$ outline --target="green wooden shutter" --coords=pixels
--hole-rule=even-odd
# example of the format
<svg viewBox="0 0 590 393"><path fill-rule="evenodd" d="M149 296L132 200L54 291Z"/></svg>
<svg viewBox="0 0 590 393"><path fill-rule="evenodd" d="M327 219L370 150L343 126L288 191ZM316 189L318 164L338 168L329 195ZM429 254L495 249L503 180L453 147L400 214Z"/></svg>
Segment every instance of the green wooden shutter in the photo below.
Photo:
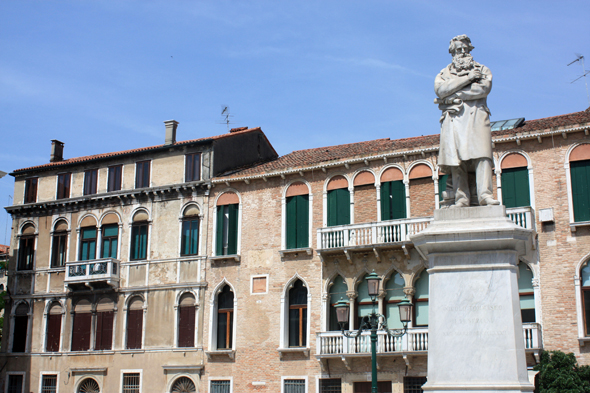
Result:
<svg viewBox="0 0 590 393"><path fill-rule="evenodd" d="M223 255L223 246L224 220L225 206L217 206L216 239L216 255Z"/></svg>
<svg viewBox="0 0 590 393"><path fill-rule="evenodd" d="M438 187L439 191L439 201L442 201L443 199L443 191L447 190L446 189L446 186L447 180L449 176L450 175L446 174L439 177Z"/></svg>
<svg viewBox="0 0 590 393"><path fill-rule="evenodd" d="M528 168L509 168L502 171L501 179L502 187L502 194L503 204L508 208L517 207L530 206L530 194L528 172Z"/></svg>
<svg viewBox="0 0 590 393"><path fill-rule="evenodd" d="M297 240L296 247L300 248L309 247L309 195L297 195Z"/></svg>
<svg viewBox="0 0 590 393"><path fill-rule="evenodd" d="M590 160L586 160L582 161L570 162L570 167L572 190L572 194L574 209L574 221L578 222L585 221L590 221L590 170Z"/></svg>
<svg viewBox="0 0 590 393"><path fill-rule="evenodd" d="M406 203L405 186L402 180L382 183L381 190L382 220L388 220L406 218Z"/></svg>
<svg viewBox="0 0 590 393"><path fill-rule="evenodd" d="M338 225L337 222L337 196L336 191L338 190L331 190L329 191L328 192L327 198L328 210L328 226L333 226Z"/></svg>
<svg viewBox="0 0 590 393"><path fill-rule="evenodd" d="M381 219L382 221L391 219L391 200L390 202L391 196L391 182L385 182L381 184Z"/></svg>
<svg viewBox="0 0 590 393"><path fill-rule="evenodd" d="M287 207L286 205L287 213L287 229L286 227L287 242L286 246L289 249L297 248L297 201L297 196L287 197Z"/></svg>
<svg viewBox="0 0 590 393"><path fill-rule="evenodd" d="M238 227L238 218L239 204L232 204L228 206L229 213L228 244L228 255L232 255L237 254Z"/></svg>

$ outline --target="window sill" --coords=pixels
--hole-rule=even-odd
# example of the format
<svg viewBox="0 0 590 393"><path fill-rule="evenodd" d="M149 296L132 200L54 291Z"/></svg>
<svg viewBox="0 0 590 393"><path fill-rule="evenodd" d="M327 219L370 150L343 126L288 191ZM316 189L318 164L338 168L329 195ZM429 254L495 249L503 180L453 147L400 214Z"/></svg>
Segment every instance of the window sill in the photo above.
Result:
<svg viewBox="0 0 590 393"><path fill-rule="evenodd" d="M49 357L56 356L62 356L63 353L61 352L45 352L41 353L41 356Z"/></svg>
<svg viewBox="0 0 590 393"><path fill-rule="evenodd" d="M238 263L240 262L241 258L242 257L238 254L232 254L234 255L229 255L215 256L209 257L209 260L213 261L211 262L219 261L223 262L226 261L233 260Z"/></svg>
<svg viewBox="0 0 590 393"><path fill-rule="evenodd" d="M171 350L174 352L195 352L200 351L203 349L199 347L178 347Z"/></svg>
<svg viewBox="0 0 590 393"><path fill-rule="evenodd" d="M574 232L576 231L578 227L583 227L590 226L590 221L583 221L579 222L570 222L570 228L572 232Z"/></svg>
<svg viewBox="0 0 590 393"><path fill-rule="evenodd" d="M584 346L587 342L590 342L590 337L579 337L578 339L580 346Z"/></svg>
<svg viewBox="0 0 590 393"><path fill-rule="evenodd" d="M230 360L234 360L235 358L235 350L216 350L214 351L205 351L208 360L211 361L213 357L226 357L230 359Z"/></svg>
<svg viewBox="0 0 590 393"><path fill-rule="evenodd" d="M300 353L304 355L305 357L309 357L310 349L306 347L302 347L298 348L278 348L279 355L281 360L282 360L285 353Z"/></svg>
<svg viewBox="0 0 590 393"><path fill-rule="evenodd" d="M281 258L285 258L286 255L294 254L296 258L298 253L305 253L310 256L312 255L312 248L308 247L304 248L300 248L281 250L279 251Z"/></svg>
<svg viewBox="0 0 590 393"><path fill-rule="evenodd" d="M142 349L128 349L120 351L121 354L132 354L130 355L136 354L140 354L146 352Z"/></svg>

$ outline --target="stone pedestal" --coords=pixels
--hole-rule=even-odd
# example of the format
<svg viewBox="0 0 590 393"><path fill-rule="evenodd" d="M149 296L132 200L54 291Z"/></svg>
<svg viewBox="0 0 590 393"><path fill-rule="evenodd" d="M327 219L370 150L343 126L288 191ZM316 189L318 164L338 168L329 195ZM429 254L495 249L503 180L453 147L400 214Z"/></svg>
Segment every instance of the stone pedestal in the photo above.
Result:
<svg viewBox="0 0 590 393"><path fill-rule="evenodd" d="M490 393L495 392L532 392L535 387L528 382L519 300L517 276L518 255L524 254L526 241L530 241L532 231L516 226L506 216L504 206L487 206L439 210L435 211L434 222L424 231L411 238L422 257L428 259L430 288L429 297L429 325L428 382L422 387L425 392L445 393L456 392Z"/></svg>

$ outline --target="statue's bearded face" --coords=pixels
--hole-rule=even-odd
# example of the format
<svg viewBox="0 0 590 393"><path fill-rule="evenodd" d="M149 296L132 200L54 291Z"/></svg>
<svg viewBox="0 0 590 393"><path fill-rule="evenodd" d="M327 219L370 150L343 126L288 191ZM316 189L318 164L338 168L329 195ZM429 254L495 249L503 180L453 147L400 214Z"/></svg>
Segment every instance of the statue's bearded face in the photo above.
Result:
<svg viewBox="0 0 590 393"><path fill-rule="evenodd" d="M454 67L457 71L469 70L474 67L474 63L473 58L470 54L470 50L468 45L460 41L455 43L455 49L453 54L453 58L452 62Z"/></svg>

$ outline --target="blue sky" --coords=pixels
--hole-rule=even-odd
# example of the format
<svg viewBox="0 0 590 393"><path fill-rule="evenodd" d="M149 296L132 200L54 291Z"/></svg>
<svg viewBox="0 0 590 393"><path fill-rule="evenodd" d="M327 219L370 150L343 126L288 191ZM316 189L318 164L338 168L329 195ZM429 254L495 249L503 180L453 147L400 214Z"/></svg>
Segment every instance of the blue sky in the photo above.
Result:
<svg viewBox="0 0 590 393"><path fill-rule="evenodd" d="M3 148L0 154L0 170L7 171L48 162L51 138L65 142L65 158L161 144L164 140L164 120L179 120L178 139L183 140L220 134L228 131L220 115L221 105L229 105L233 126L261 126L280 155L294 150L383 138L398 138L438 133L439 111L434 103L433 81L436 74L449 63L448 42L454 35L467 34L473 39L475 60L489 67L495 79L489 101L493 121L519 117L533 119L584 110L589 106L583 79L569 83L583 73L579 63L566 67L578 52L589 57L585 67L590 70L590 1L577 1L361 1L172 1L50 1L4 0L0 2L0 126ZM5 206L11 203L13 177L0 178L0 203ZM11 226L4 209L0 214L0 243L6 243L5 229Z"/></svg>

